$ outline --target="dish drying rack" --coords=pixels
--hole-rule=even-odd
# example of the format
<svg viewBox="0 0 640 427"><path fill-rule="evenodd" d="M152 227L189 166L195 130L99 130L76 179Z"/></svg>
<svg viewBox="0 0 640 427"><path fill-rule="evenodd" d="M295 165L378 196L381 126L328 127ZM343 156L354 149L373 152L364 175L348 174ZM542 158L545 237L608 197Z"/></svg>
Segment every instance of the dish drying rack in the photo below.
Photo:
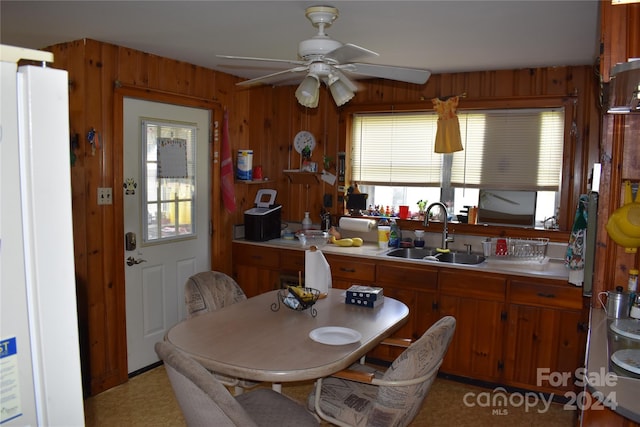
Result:
<svg viewBox="0 0 640 427"><path fill-rule="evenodd" d="M549 239L547 238L493 238L483 243L483 245L489 244L488 258L494 260L517 261L536 261L541 262L545 261ZM486 248L485 255L487 255Z"/></svg>

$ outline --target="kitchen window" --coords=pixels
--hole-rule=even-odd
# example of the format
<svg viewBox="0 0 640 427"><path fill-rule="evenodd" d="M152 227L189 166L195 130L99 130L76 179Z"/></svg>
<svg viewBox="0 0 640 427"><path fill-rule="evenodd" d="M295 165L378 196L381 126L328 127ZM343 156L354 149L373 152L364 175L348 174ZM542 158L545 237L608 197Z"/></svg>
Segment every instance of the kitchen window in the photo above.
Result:
<svg viewBox="0 0 640 427"><path fill-rule="evenodd" d="M559 204L564 142L565 114L564 107L478 110L459 110L458 115L464 151L448 154L434 153L434 145L437 128L437 114L433 112L354 114L352 127L351 160L352 181L358 183L360 191L369 194L368 204L394 207L405 203L413 211L417 210L417 200L443 201L450 205L450 213L459 212L464 206L478 205L479 189L537 191L536 219L539 226L546 219L555 215Z"/></svg>

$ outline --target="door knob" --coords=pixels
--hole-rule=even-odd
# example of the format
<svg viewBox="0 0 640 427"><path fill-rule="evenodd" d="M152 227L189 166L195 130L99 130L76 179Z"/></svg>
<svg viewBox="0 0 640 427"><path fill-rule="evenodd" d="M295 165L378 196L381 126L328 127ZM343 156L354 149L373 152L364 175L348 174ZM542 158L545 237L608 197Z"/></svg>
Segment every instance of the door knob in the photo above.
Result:
<svg viewBox="0 0 640 427"><path fill-rule="evenodd" d="M136 259L131 256L126 259L126 262L128 266L132 266L135 264L139 264L143 262L146 262L146 260L139 258L140 259Z"/></svg>

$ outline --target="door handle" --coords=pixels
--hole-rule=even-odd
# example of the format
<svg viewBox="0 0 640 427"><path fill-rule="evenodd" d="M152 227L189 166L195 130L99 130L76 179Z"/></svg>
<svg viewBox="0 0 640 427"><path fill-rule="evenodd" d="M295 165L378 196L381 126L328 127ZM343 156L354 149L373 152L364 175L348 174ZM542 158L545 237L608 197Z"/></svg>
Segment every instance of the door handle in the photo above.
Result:
<svg viewBox="0 0 640 427"><path fill-rule="evenodd" d="M146 262L146 260L139 258L140 259L136 259L131 256L126 259L126 262L128 266L132 266L136 264L139 264L143 262Z"/></svg>

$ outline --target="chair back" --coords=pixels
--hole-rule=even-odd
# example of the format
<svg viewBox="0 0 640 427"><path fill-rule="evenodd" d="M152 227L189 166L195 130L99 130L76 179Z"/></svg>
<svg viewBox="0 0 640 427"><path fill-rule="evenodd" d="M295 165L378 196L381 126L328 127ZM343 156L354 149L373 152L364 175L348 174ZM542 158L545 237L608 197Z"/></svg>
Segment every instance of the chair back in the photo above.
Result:
<svg viewBox="0 0 640 427"><path fill-rule="evenodd" d="M155 344L155 350L158 356L162 359L175 395L188 426L257 426L243 408L224 386L215 379L213 375L197 362L184 354L170 343L162 341Z"/></svg>
<svg viewBox="0 0 640 427"><path fill-rule="evenodd" d="M456 319L450 315L440 319L425 332L422 337L408 347L392 364L385 373L381 380L393 381L414 379L429 374L426 381L413 385L399 387L379 386L376 401L368 420L385 419L385 425L394 426L406 426L414 419L421 407L423 402L437 375L440 366L452 339L456 325Z"/></svg>
<svg viewBox="0 0 640 427"><path fill-rule="evenodd" d="M243 291L233 278L224 273L216 271L206 271L195 274L188 279L185 285L185 304L188 318L219 309L223 307L247 299Z"/></svg>

